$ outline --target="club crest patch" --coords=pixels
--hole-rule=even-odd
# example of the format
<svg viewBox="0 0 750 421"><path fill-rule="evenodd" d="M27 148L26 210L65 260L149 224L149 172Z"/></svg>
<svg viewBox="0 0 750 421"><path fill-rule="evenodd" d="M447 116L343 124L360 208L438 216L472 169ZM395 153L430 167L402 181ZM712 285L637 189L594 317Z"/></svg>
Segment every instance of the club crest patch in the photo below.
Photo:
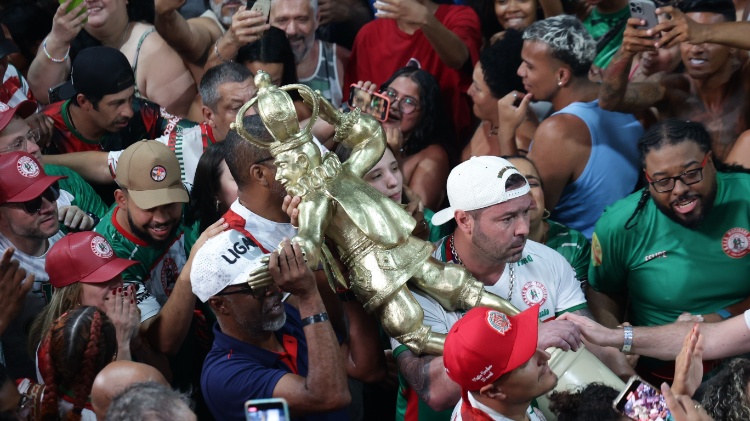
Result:
<svg viewBox="0 0 750 421"><path fill-rule="evenodd" d="M17 164L17 169L19 173L23 176L28 178L32 178L37 177L40 173L40 169L36 162L31 158L27 156L23 156L18 159Z"/></svg>
<svg viewBox="0 0 750 421"><path fill-rule="evenodd" d="M522 297L525 303L530 307L537 304L541 305L544 304L548 296L548 292L546 286L538 281L532 281L525 284L522 289Z"/></svg>
<svg viewBox="0 0 750 421"><path fill-rule="evenodd" d="M726 232L722 239L722 249L729 257L736 258L742 258L750 252L750 232L743 228L732 228Z"/></svg>
<svg viewBox="0 0 750 421"><path fill-rule="evenodd" d="M174 259L170 257L165 257L162 263L161 274L161 282L164 292L168 297L171 293L176 283L177 278L179 275L179 270L176 263Z"/></svg>
<svg viewBox="0 0 750 421"><path fill-rule="evenodd" d="M92 238L91 245L91 249L95 255L101 258L109 258L113 256L113 251L109 243L102 237L96 237Z"/></svg>
<svg viewBox="0 0 750 421"><path fill-rule="evenodd" d="M159 165L152 167L151 173L151 177L154 181L159 182L163 181L166 177L167 175L167 171L164 166Z"/></svg>
<svg viewBox="0 0 750 421"><path fill-rule="evenodd" d="M503 336L512 329L512 325L507 315L501 312L492 310L487 312L487 322L490 327L495 330Z"/></svg>

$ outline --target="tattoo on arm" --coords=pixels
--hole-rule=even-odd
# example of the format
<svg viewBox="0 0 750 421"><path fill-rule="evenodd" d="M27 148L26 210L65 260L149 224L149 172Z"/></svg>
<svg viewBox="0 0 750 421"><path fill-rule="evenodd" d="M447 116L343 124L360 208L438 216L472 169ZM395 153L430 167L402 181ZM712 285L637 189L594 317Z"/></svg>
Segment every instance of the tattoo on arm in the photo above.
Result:
<svg viewBox="0 0 750 421"><path fill-rule="evenodd" d="M398 355L397 360L398 366L401 373L412 388L424 402L428 402L430 397L430 388L429 365L436 357L429 355L419 357L408 351L404 351Z"/></svg>

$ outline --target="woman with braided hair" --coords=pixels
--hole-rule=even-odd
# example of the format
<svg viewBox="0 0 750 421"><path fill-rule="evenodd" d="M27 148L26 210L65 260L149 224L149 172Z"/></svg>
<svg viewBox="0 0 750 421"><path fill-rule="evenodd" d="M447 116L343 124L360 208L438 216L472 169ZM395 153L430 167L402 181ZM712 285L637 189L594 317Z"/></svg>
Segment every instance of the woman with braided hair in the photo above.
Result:
<svg viewBox="0 0 750 421"><path fill-rule="evenodd" d="M96 417L88 402L89 397L94 380L99 371L116 358L117 343L114 325L104 312L97 307L85 306L76 309L62 315L45 336L40 348L40 355L44 356L45 364L40 366L40 372L45 384L44 390L41 396L41 404L34 405L38 412L33 411L31 419L47 421L57 420L76 421L95 421Z"/></svg>

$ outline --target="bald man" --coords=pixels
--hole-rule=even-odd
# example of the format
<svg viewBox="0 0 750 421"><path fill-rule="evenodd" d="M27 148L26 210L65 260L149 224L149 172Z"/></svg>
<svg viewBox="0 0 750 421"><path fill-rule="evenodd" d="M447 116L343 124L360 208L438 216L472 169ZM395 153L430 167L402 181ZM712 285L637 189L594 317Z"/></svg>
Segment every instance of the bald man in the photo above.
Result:
<svg viewBox="0 0 750 421"><path fill-rule="evenodd" d="M106 366L96 377L93 385L91 395L92 405L98 421L105 421L107 411L113 398L129 386L136 383L149 382L156 382L165 386L170 387L169 383L161 373L155 367L141 363L130 361L114 361Z"/></svg>

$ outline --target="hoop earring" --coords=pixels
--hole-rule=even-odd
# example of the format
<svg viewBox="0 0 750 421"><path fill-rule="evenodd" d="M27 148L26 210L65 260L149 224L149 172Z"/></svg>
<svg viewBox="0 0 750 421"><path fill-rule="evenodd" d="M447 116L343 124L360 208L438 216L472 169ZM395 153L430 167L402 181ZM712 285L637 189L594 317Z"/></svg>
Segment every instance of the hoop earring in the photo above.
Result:
<svg viewBox="0 0 750 421"><path fill-rule="evenodd" d="M543 212L543 214L542 219L545 220L549 219L550 215L551 217L551 212L549 211L545 208Z"/></svg>

